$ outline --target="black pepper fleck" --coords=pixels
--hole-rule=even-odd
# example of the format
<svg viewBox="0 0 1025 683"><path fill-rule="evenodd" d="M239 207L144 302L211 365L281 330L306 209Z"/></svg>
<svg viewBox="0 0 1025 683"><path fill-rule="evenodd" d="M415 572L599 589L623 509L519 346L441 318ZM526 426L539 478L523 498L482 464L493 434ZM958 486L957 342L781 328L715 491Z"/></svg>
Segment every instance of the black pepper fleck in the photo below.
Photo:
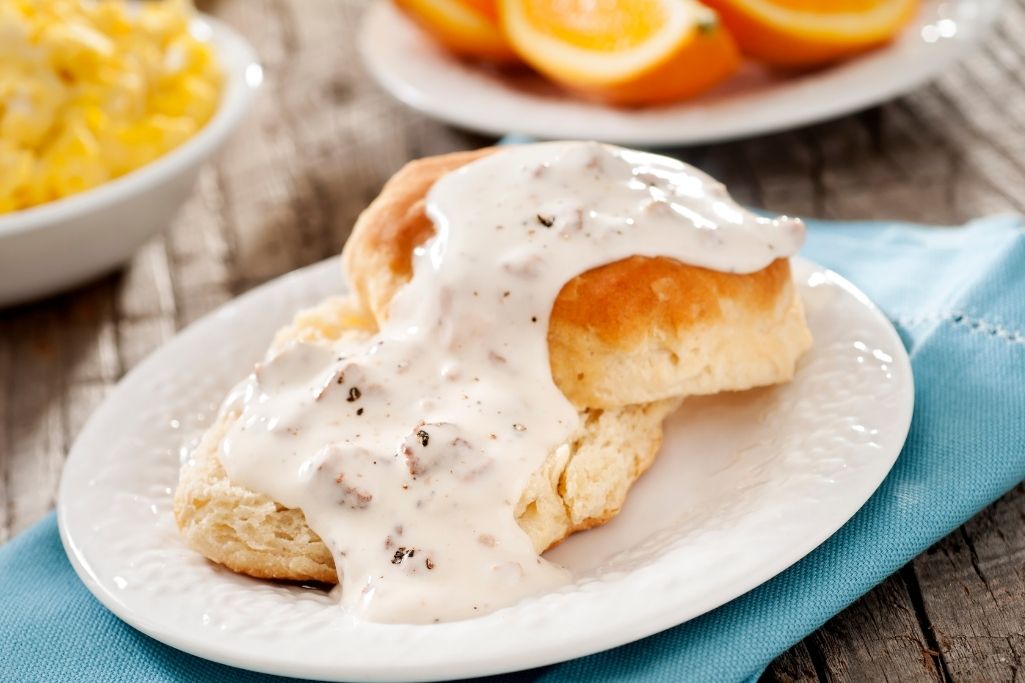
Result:
<svg viewBox="0 0 1025 683"><path fill-rule="evenodd" d="M407 557L410 558L414 557L415 553L415 548L407 548L401 545L394 553L391 560L391 563L397 565L402 563Z"/></svg>
<svg viewBox="0 0 1025 683"><path fill-rule="evenodd" d="M364 410L365 409L361 407L357 409L356 414L357 416L361 416L363 414Z"/></svg>
<svg viewBox="0 0 1025 683"><path fill-rule="evenodd" d="M358 387L351 387L348 394L347 402L354 402L360 398L362 394Z"/></svg>
<svg viewBox="0 0 1025 683"><path fill-rule="evenodd" d="M541 214L538 214L537 217L538 222L547 228L552 226L554 224L555 220L554 216L545 216Z"/></svg>
<svg viewBox="0 0 1025 683"><path fill-rule="evenodd" d="M417 437L423 447L427 447L429 443L429 434L424 430L418 430Z"/></svg>

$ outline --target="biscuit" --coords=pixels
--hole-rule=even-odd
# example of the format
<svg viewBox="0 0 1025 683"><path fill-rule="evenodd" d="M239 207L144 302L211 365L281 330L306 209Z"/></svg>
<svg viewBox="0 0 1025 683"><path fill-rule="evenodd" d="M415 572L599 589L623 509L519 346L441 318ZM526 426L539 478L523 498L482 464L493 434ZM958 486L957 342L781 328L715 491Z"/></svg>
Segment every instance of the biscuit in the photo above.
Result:
<svg viewBox="0 0 1025 683"><path fill-rule="evenodd" d="M337 581L331 552L308 526L302 511L283 507L268 497L231 483L218 457L219 444L239 414L226 410L220 414L182 468L174 502L174 515L187 544L210 559L235 571L255 577L333 583ZM680 403L678 398L637 406L582 411L581 428L567 446L548 455L542 467L533 474L516 507L517 519L539 553L575 531L596 526L612 518L623 505L629 487L651 464L661 444L663 419ZM278 332L274 347L282 347L295 340L326 345L341 338L367 337L373 332L354 299L338 297L299 313L292 324Z"/></svg>
<svg viewBox="0 0 1025 683"><path fill-rule="evenodd" d="M617 514L631 485L651 464L661 444L663 419L688 395L743 389L788 381L811 340L786 258L752 274L729 274L684 264L671 259L631 257L570 278L554 302L548 334L552 379L579 411L582 426L569 442L551 453L531 478L515 509L516 519L540 553L574 532L602 524ZM220 415L183 467L175 497L174 514L187 544L209 558L235 571L258 577L336 583L332 554L307 524L301 510L288 509L265 496L231 483L218 457L219 444L237 416L228 410ZM368 338L387 317L391 296L411 278L412 251L434 233L424 208L427 191L440 176L494 151L487 149L428 158L407 164L386 184L380 195L361 215L343 253L343 263L355 294L333 298L299 313L291 324L279 332L269 353L294 341L329 345L344 338Z"/></svg>
<svg viewBox="0 0 1025 683"><path fill-rule="evenodd" d="M591 270L568 280L554 303L548 333L551 370L557 385L577 408L625 406L681 396L751 388L791 380L797 358L812 345L800 301L793 286L788 259L778 259L762 270L747 274L731 274L685 264L669 258L632 257ZM425 211L425 194L440 176L493 152L493 148L426 158L407 164L388 181L378 198L361 214L343 252L343 263L351 284L375 319L384 321L392 295L411 278L412 250L433 235L433 226Z"/></svg>

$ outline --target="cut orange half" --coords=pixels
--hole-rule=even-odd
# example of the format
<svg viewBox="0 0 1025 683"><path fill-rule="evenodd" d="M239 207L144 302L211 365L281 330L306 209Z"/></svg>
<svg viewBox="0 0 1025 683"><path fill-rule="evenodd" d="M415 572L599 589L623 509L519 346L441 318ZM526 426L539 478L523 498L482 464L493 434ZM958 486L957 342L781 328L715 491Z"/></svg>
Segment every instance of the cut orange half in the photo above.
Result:
<svg viewBox="0 0 1025 683"><path fill-rule="evenodd" d="M395 4L437 41L458 55L502 62L517 61L516 55L509 46L498 25L497 0L393 0Z"/></svg>
<svg viewBox="0 0 1025 683"><path fill-rule="evenodd" d="M917 7L918 0L756 0L703 0L717 11L745 54L771 65L783 67L806 67L826 63L860 52L888 41L912 18Z"/></svg>
<svg viewBox="0 0 1025 683"><path fill-rule="evenodd" d="M739 65L739 52L713 11L690 0L500 0L501 22L509 42L522 59L543 74L570 89L612 103L634 105L665 103L699 94L727 78Z"/></svg>

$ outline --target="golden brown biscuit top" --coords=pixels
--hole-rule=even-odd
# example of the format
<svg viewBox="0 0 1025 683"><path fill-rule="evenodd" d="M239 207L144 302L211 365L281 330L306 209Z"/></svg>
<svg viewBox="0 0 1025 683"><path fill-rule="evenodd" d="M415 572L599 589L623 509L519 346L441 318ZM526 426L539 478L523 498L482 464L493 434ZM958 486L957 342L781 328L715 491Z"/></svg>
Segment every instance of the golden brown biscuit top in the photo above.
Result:
<svg viewBox="0 0 1025 683"><path fill-rule="evenodd" d="M549 328L550 364L558 386L579 407L620 405L681 395L679 376L654 377L662 372L642 372L647 362L640 358L636 381L631 381L628 366L608 375L633 354L668 353L671 366L673 349L695 332L751 315L779 321L794 301L788 259L778 259L758 272L735 275L686 264L666 257L634 257L598 267L569 279L554 303ZM342 255L349 281L376 320L385 320L391 298L412 276L412 251L434 235L434 227L426 212L426 195L441 176L497 151L493 147L420 159L406 164L386 184L377 199L361 214ZM670 375L694 371L684 366ZM647 389L637 382L649 382Z"/></svg>

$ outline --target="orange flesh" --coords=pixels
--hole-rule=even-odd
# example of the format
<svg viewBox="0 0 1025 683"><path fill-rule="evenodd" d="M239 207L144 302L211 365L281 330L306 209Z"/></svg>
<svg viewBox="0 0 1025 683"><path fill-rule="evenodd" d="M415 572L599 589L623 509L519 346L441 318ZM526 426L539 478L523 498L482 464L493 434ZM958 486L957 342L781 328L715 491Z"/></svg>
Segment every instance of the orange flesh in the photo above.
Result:
<svg viewBox="0 0 1025 683"><path fill-rule="evenodd" d="M605 102L624 105L664 104L695 96L724 80L738 67L740 59L737 48L728 34L721 26L716 25L708 29L700 29L691 34L691 38L665 60L642 73L636 74L632 80L600 88L576 87L582 92Z"/></svg>
<svg viewBox="0 0 1025 683"><path fill-rule="evenodd" d="M773 4L780 7L796 11L825 15L852 13L859 13L871 10L880 4L879 0L832 0L828 2L822 2L822 0L774 0Z"/></svg>
<svg viewBox="0 0 1025 683"><path fill-rule="evenodd" d="M497 0L456 0L461 4L469 8L486 17L492 23L496 25L498 24Z"/></svg>
<svg viewBox="0 0 1025 683"><path fill-rule="evenodd" d="M667 17L662 3L658 0L524 0L523 7L527 20L539 31L568 44L584 49L613 52L632 48L644 42L661 28Z"/></svg>
<svg viewBox="0 0 1025 683"><path fill-rule="evenodd" d="M741 48L748 56L772 66L784 68L805 68L824 64L854 55L874 47L890 39L912 18L917 4L916 0L836 0L826 3L815 0L772 0L772 4L794 15L793 23L781 24L761 16L744 0L702 0L718 13ZM858 22L860 18L889 4L899 9L891 19L867 24ZM824 20L826 28L809 28L800 23L801 15ZM837 28L835 33L828 29L829 21L834 21Z"/></svg>
<svg viewBox="0 0 1025 683"><path fill-rule="evenodd" d="M516 62L517 58L505 41L498 26L497 0L393 0L394 4L437 41L458 55L500 62Z"/></svg>

